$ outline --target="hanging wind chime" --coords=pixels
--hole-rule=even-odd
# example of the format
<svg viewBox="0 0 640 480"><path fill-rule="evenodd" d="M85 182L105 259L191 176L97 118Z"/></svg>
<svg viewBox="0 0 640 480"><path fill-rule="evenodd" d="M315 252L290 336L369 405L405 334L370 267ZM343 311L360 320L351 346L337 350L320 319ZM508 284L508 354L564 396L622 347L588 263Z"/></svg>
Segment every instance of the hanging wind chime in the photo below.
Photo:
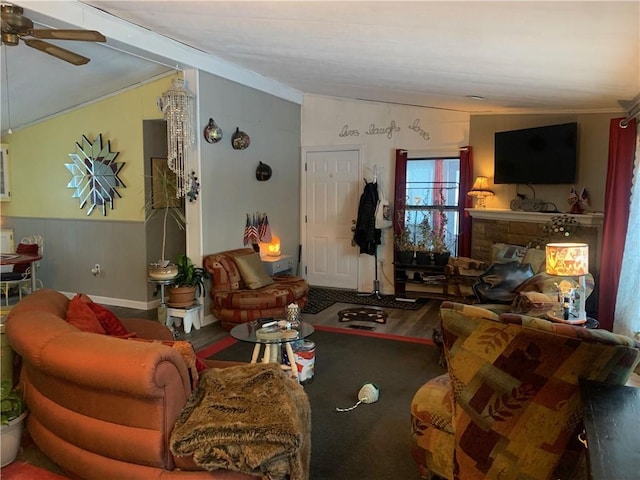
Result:
<svg viewBox="0 0 640 480"><path fill-rule="evenodd" d="M172 87L161 95L158 101L158 105L163 114L167 124L168 157L167 162L169 169L176 174L176 197L181 198L190 191L191 185L187 168L190 163L190 148L195 140L195 134L193 128L193 96L184 86L184 80L176 77L172 82Z"/></svg>

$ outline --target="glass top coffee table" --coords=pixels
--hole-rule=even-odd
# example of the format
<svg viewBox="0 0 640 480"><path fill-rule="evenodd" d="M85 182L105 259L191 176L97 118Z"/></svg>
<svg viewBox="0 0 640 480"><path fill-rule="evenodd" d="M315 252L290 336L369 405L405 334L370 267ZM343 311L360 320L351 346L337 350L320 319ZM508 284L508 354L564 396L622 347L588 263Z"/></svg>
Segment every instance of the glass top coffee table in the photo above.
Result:
<svg viewBox="0 0 640 480"><path fill-rule="evenodd" d="M298 327L294 328L286 328L286 320L273 320L265 323L257 322L248 322L237 325L231 329L230 333L232 337L240 341L254 343L254 347L251 360L251 363L257 363L260 353L261 347L264 346L264 352L261 362L266 363L272 362L280 363L282 368L290 371L292 377L298 378L297 368L295 368L295 359L291 343L298 340L303 340L314 332L313 326L306 322L300 322ZM285 365L280 360L279 350L283 344L291 365Z"/></svg>

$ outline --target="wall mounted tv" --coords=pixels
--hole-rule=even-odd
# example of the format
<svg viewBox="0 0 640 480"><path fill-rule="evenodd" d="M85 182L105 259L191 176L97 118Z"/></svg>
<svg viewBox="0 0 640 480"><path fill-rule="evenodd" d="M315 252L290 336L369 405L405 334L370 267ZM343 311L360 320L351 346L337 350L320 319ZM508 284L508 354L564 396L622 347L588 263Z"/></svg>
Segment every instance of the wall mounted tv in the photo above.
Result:
<svg viewBox="0 0 640 480"><path fill-rule="evenodd" d="M577 150L577 123L570 123L495 133L494 184L570 184L576 182Z"/></svg>

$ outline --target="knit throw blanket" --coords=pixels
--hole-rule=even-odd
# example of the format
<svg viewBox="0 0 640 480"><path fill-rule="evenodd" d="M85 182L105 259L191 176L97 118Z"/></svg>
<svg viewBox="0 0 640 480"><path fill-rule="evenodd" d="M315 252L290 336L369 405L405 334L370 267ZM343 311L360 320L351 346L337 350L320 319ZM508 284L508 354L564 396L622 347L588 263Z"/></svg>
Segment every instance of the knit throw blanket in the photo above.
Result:
<svg viewBox="0 0 640 480"><path fill-rule="evenodd" d="M292 480L303 480L308 479L311 447L311 418L309 401L303 387L286 375L277 364L248 364L221 369L208 369L201 373L198 385L182 411L171 434L170 447L175 456L192 456L195 463L205 470L227 469L260 476L264 479L272 480L288 478Z"/></svg>

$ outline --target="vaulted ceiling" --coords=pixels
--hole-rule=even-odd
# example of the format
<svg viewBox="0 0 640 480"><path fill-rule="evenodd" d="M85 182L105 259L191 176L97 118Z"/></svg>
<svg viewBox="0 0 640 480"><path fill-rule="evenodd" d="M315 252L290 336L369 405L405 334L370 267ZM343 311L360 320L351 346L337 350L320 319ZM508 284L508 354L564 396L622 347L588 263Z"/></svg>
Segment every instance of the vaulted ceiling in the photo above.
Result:
<svg viewBox="0 0 640 480"><path fill-rule="evenodd" d="M24 45L2 47L2 130L20 127L178 69L195 67L300 103L305 93L482 113L525 113L625 111L640 92L640 1L535 2L435 1L338 1L86 1L23 1L16 2L39 27L99 29L107 38L106 44L74 41L50 41L92 59L87 65L77 67Z"/></svg>

